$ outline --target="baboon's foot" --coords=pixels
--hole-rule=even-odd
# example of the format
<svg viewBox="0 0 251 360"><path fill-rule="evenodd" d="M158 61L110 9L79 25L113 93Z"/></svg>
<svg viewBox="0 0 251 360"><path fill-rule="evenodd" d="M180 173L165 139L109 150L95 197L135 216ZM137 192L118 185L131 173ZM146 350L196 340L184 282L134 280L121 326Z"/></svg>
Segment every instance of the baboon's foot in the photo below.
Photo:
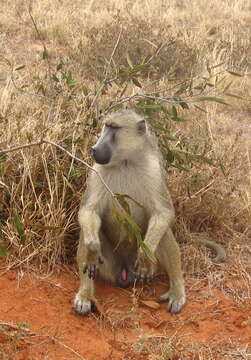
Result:
<svg viewBox="0 0 251 360"><path fill-rule="evenodd" d="M86 315L94 311L95 311L95 305L91 300L85 299L78 293L75 298L74 303L74 308L77 313L81 315Z"/></svg>
<svg viewBox="0 0 251 360"><path fill-rule="evenodd" d="M93 279L97 278L99 271L99 265L104 263L101 257L102 256L97 256L95 260L94 258L93 261L87 261L84 263L83 272L83 273L87 273L87 276L90 278L88 279Z"/></svg>
<svg viewBox="0 0 251 360"><path fill-rule="evenodd" d="M184 305L186 301L186 298L184 289L170 289L170 290L161 296L160 295L159 302L168 302L167 309L173 314L179 313Z"/></svg>
<svg viewBox="0 0 251 360"><path fill-rule="evenodd" d="M135 278L141 282L144 283L149 283L153 280L155 273L156 272L152 269L149 269L144 267L136 270Z"/></svg>

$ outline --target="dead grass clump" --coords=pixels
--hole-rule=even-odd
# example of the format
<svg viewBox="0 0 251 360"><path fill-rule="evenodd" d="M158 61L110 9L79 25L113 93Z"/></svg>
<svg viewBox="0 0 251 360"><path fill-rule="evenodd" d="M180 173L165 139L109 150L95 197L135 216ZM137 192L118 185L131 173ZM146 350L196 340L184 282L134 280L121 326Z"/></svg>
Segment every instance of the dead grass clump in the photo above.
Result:
<svg viewBox="0 0 251 360"><path fill-rule="evenodd" d="M175 38L170 31L168 27L166 28L160 24L152 24L145 20L136 17L130 19L123 27L121 39L113 59L113 67L118 68L128 66L127 59L128 54L131 60L134 65L139 65L143 63L145 59L153 56L161 48L159 55L151 61L151 71L148 70L145 74L146 77L153 75L158 78L168 77L169 78L178 78L190 76L191 72L196 70L194 64L197 64L197 49L191 46L180 38ZM85 41L80 41L77 52L72 54L73 61L81 64L86 71L86 76L92 80L101 77L104 66L109 58L121 28L121 20L119 17L112 25L97 28L91 27L85 31Z"/></svg>
<svg viewBox="0 0 251 360"><path fill-rule="evenodd" d="M152 56L151 65L140 74L139 79L143 86L153 91L160 87L170 89L168 94L171 98L179 87L174 87L180 79L189 78L205 67L206 62L217 64L222 61L238 63L245 71L249 66L246 60L250 53L250 42L247 37L241 41L237 41L240 28L236 21L240 18L241 34L248 21L247 8L245 1L217 3L213 1L181 2L145 1L145 7L138 2L109 0L104 6L94 1L77 1L69 8L69 2L53 2L49 1L32 2L31 11L42 37L42 43L34 28L26 6L17 1L3 3L3 13L8 14L8 19L2 16L1 25L5 30L3 46L0 51L4 60L0 65L0 127L5 130L0 133L0 148L39 140L43 136L53 140L81 158L90 160L88 150L98 132L100 111L106 108L121 89L119 82L105 88L97 103L89 110L94 97L101 84L102 78L122 26L121 37L111 63L111 75L117 76L119 68L128 68L128 55L134 65L139 64L148 56ZM242 243L246 242L250 234L251 197L250 192L250 162L247 143L248 128L246 122L228 122L236 115L220 105L200 103L205 111L198 114L189 103L189 109L180 109L181 115L190 120L185 123L169 121L153 113L152 118L166 126L177 140L167 143L164 150L169 146L183 151L206 156L213 160L212 165L201 161L190 161L186 155L180 155L180 166L187 167L187 171L181 171L169 166L169 182L177 213L176 236L183 241L190 238L193 233L207 233L210 238L225 244L224 234L234 239L242 233ZM85 169L60 151L43 145L0 156L0 213L1 241L8 250L7 262L11 264L28 263L35 259L41 263L45 261L52 265L59 261L64 261L75 252L75 243L78 231L76 216L87 173ZM201 265L199 258L203 258L203 270L208 271L210 267L210 253L187 243L182 246L190 252L190 257L183 261L197 274ZM250 81L239 78L237 89L239 94L247 96L240 107L238 99L232 106L243 118L247 118ZM123 95L132 95L140 89L131 81ZM246 140L241 136L234 137L241 123ZM48 48L50 68L44 48L44 44ZM131 101L129 106L141 104Z"/></svg>

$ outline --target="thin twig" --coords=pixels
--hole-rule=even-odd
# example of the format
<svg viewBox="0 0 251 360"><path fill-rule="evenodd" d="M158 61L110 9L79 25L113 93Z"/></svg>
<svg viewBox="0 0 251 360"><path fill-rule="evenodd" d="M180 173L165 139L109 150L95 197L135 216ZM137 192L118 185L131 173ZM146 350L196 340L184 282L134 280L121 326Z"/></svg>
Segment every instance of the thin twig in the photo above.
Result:
<svg viewBox="0 0 251 360"><path fill-rule="evenodd" d="M6 327L16 329L14 330L25 332L28 336L32 336L41 337L49 340L52 341L65 348L82 360L84 360L86 359L75 350L69 346L65 344L53 336L48 335L38 334L33 332L29 329L25 327L11 323L0 320L0 326L4 326Z"/></svg>
<svg viewBox="0 0 251 360"><path fill-rule="evenodd" d="M28 10L28 12L34 27L39 39L39 40L43 46L44 50L44 58L45 58L47 62L48 68L49 77L51 85L51 89L53 90L52 82L51 65L50 60L48 55L48 51L44 41L43 40L40 31L39 31L36 23L31 12L31 5L29 5Z"/></svg>
<svg viewBox="0 0 251 360"><path fill-rule="evenodd" d="M68 154L69 156L85 165L85 166L94 172L99 178L102 183L105 187L107 191L111 194L112 197L116 199L116 197L112 190L109 187L105 182L100 174L97 170L81 159L75 156L67 150L58 144L57 144L54 142L47 140L43 140L44 143L47 143L52 145L60 149Z"/></svg>
<svg viewBox="0 0 251 360"><path fill-rule="evenodd" d="M0 154L4 154L16 151L34 146L38 146L44 144L49 144L57 148L58 148L69 155L69 156L75 160L80 162L85 166L91 170L96 173L102 183L113 198L116 199L116 196L106 183L98 171L83 160L75 156L63 147L60 145L54 142L49 140L44 139L39 141L27 144L25 144L17 146L7 149L0 150Z"/></svg>
<svg viewBox="0 0 251 360"><path fill-rule="evenodd" d="M0 150L0 154L4 154L17 151L22 149L27 148L34 146L41 145L43 144L43 140L41 140L41 141L29 143L30 144L25 144L12 147L8 149L4 149Z"/></svg>
<svg viewBox="0 0 251 360"><path fill-rule="evenodd" d="M91 104L89 108L89 110L91 110L96 102L106 84L107 84L107 78L110 70L110 66L114 55L118 46L121 36L122 32L122 28L121 26L120 31L116 42L109 60L106 68L104 76L104 80L102 81L101 85L93 99Z"/></svg>
<svg viewBox="0 0 251 360"><path fill-rule="evenodd" d="M9 189L9 188L5 183L0 180L0 185L1 185L6 188L7 188L8 191Z"/></svg>

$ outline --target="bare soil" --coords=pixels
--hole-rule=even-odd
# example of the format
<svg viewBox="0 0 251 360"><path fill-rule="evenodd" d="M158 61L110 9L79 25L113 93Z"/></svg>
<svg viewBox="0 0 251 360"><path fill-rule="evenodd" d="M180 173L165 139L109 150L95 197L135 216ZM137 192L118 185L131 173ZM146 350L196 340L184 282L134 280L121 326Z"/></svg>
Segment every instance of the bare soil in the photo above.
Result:
<svg viewBox="0 0 251 360"><path fill-rule="evenodd" d="M231 344L234 348L247 348L251 343L251 301L245 302L245 306L239 306L232 296L220 289L212 289L205 280L192 279L186 280L188 300L183 312L177 315L172 315L166 311L166 305L162 304L156 309L152 308L158 306L154 300L166 290L162 279L154 281L152 289L148 286L125 290L97 281L96 290L99 311L86 317L82 317L76 314L71 305L78 287L78 279L73 268L55 271L52 275L45 278L35 273L11 270L0 276L0 351L1 359L25 360L64 359L86 359L91 360L98 359L102 360L109 359L199 359L203 346L207 349L211 348L214 354L210 359L219 359L226 358L221 350ZM244 285L237 277L234 281L226 281L224 285L226 289L234 287L241 290Z"/></svg>

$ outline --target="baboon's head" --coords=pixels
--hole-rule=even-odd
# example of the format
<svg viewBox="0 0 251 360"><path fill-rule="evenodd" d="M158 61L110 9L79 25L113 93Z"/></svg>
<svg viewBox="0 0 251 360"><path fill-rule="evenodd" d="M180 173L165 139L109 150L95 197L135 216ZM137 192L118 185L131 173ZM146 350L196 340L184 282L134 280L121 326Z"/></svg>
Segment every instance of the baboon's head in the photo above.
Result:
<svg viewBox="0 0 251 360"><path fill-rule="evenodd" d="M100 137L96 144L92 148L93 154L95 161L99 164L108 165L116 165L124 161L133 160L140 152L144 150L144 145L146 141L147 133L147 126L145 121L142 117L131 110L124 110L122 111L115 112L105 118L104 123Z"/></svg>

